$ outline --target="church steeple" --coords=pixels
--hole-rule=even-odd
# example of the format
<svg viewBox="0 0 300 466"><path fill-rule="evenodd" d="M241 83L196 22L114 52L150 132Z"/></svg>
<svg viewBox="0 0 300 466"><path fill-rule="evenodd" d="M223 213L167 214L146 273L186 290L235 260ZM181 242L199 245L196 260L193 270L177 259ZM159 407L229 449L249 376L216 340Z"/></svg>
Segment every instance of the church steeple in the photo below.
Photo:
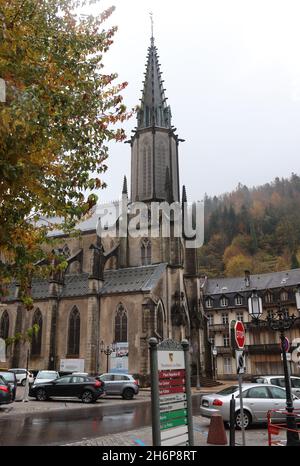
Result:
<svg viewBox="0 0 300 466"><path fill-rule="evenodd" d="M131 200L148 202L155 201L163 201L170 202L179 201L180 196L179 187L178 148L180 140L175 132L176 128L171 125L171 109L167 104L157 50L154 39L152 30L151 42L148 51L145 78L140 106L137 116L137 126L130 141L132 150L131 181Z"/></svg>
<svg viewBox="0 0 300 466"><path fill-rule="evenodd" d="M148 50L147 61L144 85L140 108L138 112L138 129L154 126L167 128L171 129L171 108L166 104L167 99L163 85L163 81L161 78L162 74L160 70L159 58L157 52L157 48L154 44L154 38L152 35L151 40L151 44Z"/></svg>

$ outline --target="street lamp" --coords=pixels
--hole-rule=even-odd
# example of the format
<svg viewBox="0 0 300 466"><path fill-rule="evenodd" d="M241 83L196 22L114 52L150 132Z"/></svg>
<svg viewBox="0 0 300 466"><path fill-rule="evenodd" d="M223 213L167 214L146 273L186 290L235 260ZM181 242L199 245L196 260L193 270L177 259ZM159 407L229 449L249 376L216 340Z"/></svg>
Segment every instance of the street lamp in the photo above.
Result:
<svg viewBox="0 0 300 466"><path fill-rule="evenodd" d="M117 346L114 342L110 345L106 345L106 348L103 340L101 340L100 347L100 352L105 354L107 357L106 372L108 372L109 366L109 357L112 353L117 351Z"/></svg>
<svg viewBox="0 0 300 466"><path fill-rule="evenodd" d="M277 311L269 311L266 319L260 319L262 315L262 300L254 290L248 300L248 305L249 313L252 318L252 321L259 325L261 321L266 323L270 329L280 332L281 350L282 354L285 382L286 395L287 427L287 446L296 445L300 445L299 437L297 431L297 425L293 411L294 411L293 398L291 388L291 382L288 368L286 352L286 344L285 331L286 331L292 328L296 320L300 320L300 317L295 317L295 315L289 315L288 310L283 308L282 304L279 300L277 306ZM296 299L297 309L300 313L300 286L298 285L295 295Z"/></svg>
<svg viewBox="0 0 300 466"><path fill-rule="evenodd" d="M216 359L218 352L217 353L217 348L214 346L212 350L213 360L214 369L213 373L214 371L214 377L216 381L217 378L217 359Z"/></svg>

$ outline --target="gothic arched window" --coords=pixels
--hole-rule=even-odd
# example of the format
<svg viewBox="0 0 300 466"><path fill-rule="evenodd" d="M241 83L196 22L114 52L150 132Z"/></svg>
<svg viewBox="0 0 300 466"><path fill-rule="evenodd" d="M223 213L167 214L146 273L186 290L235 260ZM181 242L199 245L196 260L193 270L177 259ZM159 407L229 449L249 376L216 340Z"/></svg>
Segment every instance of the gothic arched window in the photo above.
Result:
<svg viewBox="0 0 300 466"><path fill-rule="evenodd" d="M127 342L128 340L127 327L127 314L126 310L122 304L119 304L119 305L116 312L115 319L115 342Z"/></svg>
<svg viewBox="0 0 300 466"><path fill-rule="evenodd" d="M157 309L157 315L156 330L159 337L163 340L164 336L164 313L162 304L160 303Z"/></svg>
<svg viewBox="0 0 300 466"><path fill-rule="evenodd" d="M34 314L32 322L32 326L37 325L38 325L38 329L37 333L34 332L32 337L31 348L31 354L34 355L40 355L41 353L42 333L43 320L41 312L38 308Z"/></svg>
<svg viewBox="0 0 300 466"><path fill-rule="evenodd" d="M75 356L79 356L80 346L80 313L76 306L74 307L71 312L69 318L68 344L68 354L71 355Z"/></svg>
<svg viewBox="0 0 300 466"><path fill-rule="evenodd" d="M7 339L9 334L9 316L7 311L5 310L2 315L1 317L0 330L0 338Z"/></svg>
<svg viewBox="0 0 300 466"><path fill-rule="evenodd" d="M147 239L143 239L141 245L141 261L142 265L150 265L151 263L152 254L151 247L151 241Z"/></svg>

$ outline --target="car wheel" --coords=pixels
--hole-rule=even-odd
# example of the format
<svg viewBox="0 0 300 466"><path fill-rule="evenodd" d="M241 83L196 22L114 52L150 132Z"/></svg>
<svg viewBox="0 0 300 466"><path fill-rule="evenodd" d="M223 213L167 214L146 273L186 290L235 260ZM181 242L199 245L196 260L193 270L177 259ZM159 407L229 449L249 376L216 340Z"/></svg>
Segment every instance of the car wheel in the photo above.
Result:
<svg viewBox="0 0 300 466"><path fill-rule="evenodd" d="M21 381L21 385L24 386L26 385L26 378Z"/></svg>
<svg viewBox="0 0 300 466"><path fill-rule="evenodd" d="M94 397L93 393L89 390L87 390L83 392L81 399L83 403L92 403L94 401Z"/></svg>
<svg viewBox="0 0 300 466"><path fill-rule="evenodd" d="M134 391L130 388L126 388L123 392L122 396L123 398L124 399L129 400L133 398L134 396Z"/></svg>
<svg viewBox="0 0 300 466"><path fill-rule="evenodd" d="M47 394L45 389L38 389L36 395L36 399L39 401L46 401L48 398Z"/></svg>
<svg viewBox="0 0 300 466"><path fill-rule="evenodd" d="M244 427L246 430L250 426L252 421L250 413L248 411L244 410ZM242 426L242 418L241 413L239 410L236 414L235 419L236 428L240 430L241 430Z"/></svg>

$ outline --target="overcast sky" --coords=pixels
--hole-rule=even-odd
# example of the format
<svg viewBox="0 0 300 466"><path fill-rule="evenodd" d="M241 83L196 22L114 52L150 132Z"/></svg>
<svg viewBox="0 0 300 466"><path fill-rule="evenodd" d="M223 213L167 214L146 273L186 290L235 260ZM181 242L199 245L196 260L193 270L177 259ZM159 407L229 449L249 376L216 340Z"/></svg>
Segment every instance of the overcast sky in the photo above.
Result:
<svg viewBox="0 0 300 466"><path fill-rule="evenodd" d="M180 183L186 184L189 200L202 199L204 194L215 195L234 190L239 182L251 186L259 185L272 180L277 176L289 176L293 171L299 174L300 124L300 0L161 0L160 0L101 0L84 11L100 12L108 6L115 5L116 10L106 25L116 25L120 28L115 37L115 42L104 59L108 70L118 72L120 81L128 81L128 86L124 94L125 104L130 107L139 104L145 68L147 49L150 43L150 27L149 10L154 13L154 35L159 54L166 93L178 135L186 141L180 145ZM130 145L115 144L110 147L109 170L104 178L109 187L101 193L101 198L106 201L119 198L124 173L130 177ZM137 122L133 118L126 127L128 137Z"/></svg>

